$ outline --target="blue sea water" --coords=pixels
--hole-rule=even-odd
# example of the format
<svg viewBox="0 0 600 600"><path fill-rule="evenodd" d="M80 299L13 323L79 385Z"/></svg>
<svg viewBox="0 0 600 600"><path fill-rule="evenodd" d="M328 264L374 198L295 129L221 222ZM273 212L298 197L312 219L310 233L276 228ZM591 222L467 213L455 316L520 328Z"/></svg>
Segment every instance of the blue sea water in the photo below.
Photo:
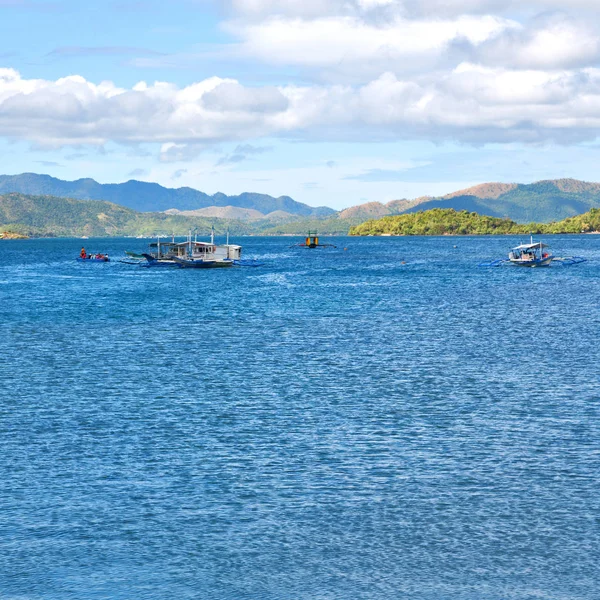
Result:
<svg viewBox="0 0 600 600"><path fill-rule="evenodd" d="M0 596L1 600L76 599L236 599L597 600L600 596L600 236L555 236L549 240L557 254L582 254L590 261L574 267L478 269L479 261L504 256L518 238L335 238L338 249L291 249L292 238L242 238L245 256L264 260L264 267L208 270L143 269L121 263L77 264L81 240L2 241L0 245ZM144 250L141 239L85 240L87 251L108 251L115 260L126 250Z"/></svg>

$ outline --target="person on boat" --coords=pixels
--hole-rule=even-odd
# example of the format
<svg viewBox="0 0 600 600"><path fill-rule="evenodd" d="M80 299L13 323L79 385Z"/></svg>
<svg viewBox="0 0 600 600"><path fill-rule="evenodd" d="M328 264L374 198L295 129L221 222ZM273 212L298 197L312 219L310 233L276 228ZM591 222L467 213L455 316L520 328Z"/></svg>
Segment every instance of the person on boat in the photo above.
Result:
<svg viewBox="0 0 600 600"><path fill-rule="evenodd" d="M80 256L82 259L86 259L87 256L86 251L84 247L81 248Z"/></svg>

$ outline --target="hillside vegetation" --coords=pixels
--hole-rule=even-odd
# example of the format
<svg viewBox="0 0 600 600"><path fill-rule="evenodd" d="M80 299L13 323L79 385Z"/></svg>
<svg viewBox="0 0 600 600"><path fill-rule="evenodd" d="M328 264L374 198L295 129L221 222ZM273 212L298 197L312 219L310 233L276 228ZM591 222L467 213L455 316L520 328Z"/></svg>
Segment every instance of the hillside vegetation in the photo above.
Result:
<svg viewBox="0 0 600 600"><path fill-rule="evenodd" d="M375 220L370 220L360 225L351 227L349 234L358 236L375 235L474 235L538 234L579 233L583 232L600 231L600 209L595 208L583 214L556 222L519 224L511 220L483 215L473 212L437 208L422 212L386 217Z"/></svg>
<svg viewBox="0 0 600 600"><path fill-rule="evenodd" d="M277 211L265 218L251 221L203 216L196 214L138 212L110 202L90 200L80 200L47 196L35 196L13 193L0 196L0 230L31 236L79 237L84 236L147 236L176 234L184 235L191 229L197 228L202 232L208 232L213 226L218 234L227 230L236 235L260 234L271 235L303 235L310 229L316 229L322 234L346 234L351 226L361 223L360 219L345 219L321 217L298 217L288 218Z"/></svg>
<svg viewBox="0 0 600 600"><path fill-rule="evenodd" d="M87 237L168 234L182 235L196 227L203 231L209 231L213 225L219 234L229 228L232 233L242 234L250 232L248 226L240 221L210 218L190 217L160 213L142 213L108 202L89 200L85 201L47 196L31 196L20 194L8 194L0 196L0 230L32 236Z"/></svg>
<svg viewBox="0 0 600 600"><path fill-rule="evenodd" d="M463 235L539 233L574 233L600 230L600 209L592 209L584 214L554 222L520 224L505 218L492 217L471 211L458 211L438 208L427 211L386 217L361 223L360 216L298 218L292 221L278 218L247 221L190 215L158 213L142 213L109 202L13 194L0 195L0 232L32 236L82 237L123 236L185 235L191 228L207 234L212 227L220 234L228 230L235 235L304 235L309 230L315 230L324 235L372 235Z"/></svg>
<svg viewBox="0 0 600 600"><path fill-rule="evenodd" d="M500 183L486 183L437 197L423 197L412 200L396 200L386 203L372 202L352 207L339 214L343 216L350 216L364 220L394 215L418 212L438 208L444 209L465 210L483 215L509 219L524 224L532 221L548 223L584 213L592 208L600 208L600 184L580 181L572 179L544 180L532 184Z"/></svg>

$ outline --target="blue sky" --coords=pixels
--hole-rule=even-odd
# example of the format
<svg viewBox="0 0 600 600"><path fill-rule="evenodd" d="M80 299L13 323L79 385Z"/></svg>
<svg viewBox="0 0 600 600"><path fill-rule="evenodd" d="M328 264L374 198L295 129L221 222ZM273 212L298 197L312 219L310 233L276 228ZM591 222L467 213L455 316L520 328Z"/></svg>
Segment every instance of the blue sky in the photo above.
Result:
<svg viewBox="0 0 600 600"><path fill-rule="evenodd" d="M349 0L200 0L87 2L31 0L0 0L0 149L3 173L40 172L66 179L92 177L104 183L136 178L172 187L191 186L209 193L254 191L289 196L309 204L342 208L363 202L441 194L484 181L528 182L565 176L598 181L600 107L600 11L595 0Z"/></svg>

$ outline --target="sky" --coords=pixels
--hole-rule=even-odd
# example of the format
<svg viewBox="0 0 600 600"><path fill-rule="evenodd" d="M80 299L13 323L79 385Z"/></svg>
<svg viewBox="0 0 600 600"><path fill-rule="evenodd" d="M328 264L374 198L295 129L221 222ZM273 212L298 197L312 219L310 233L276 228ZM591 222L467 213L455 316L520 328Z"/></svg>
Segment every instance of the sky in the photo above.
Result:
<svg viewBox="0 0 600 600"><path fill-rule="evenodd" d="M289 196L313 206L324 205L339 209L361 203L444 194L486 181L526 182L567 177L599 182L600 134L600 0L109 0L0 0L0 174L38 172L69 180L91 177L104 184L137 179L174 187L188 186L210 193L238 194L247 191Z"/></svg>

